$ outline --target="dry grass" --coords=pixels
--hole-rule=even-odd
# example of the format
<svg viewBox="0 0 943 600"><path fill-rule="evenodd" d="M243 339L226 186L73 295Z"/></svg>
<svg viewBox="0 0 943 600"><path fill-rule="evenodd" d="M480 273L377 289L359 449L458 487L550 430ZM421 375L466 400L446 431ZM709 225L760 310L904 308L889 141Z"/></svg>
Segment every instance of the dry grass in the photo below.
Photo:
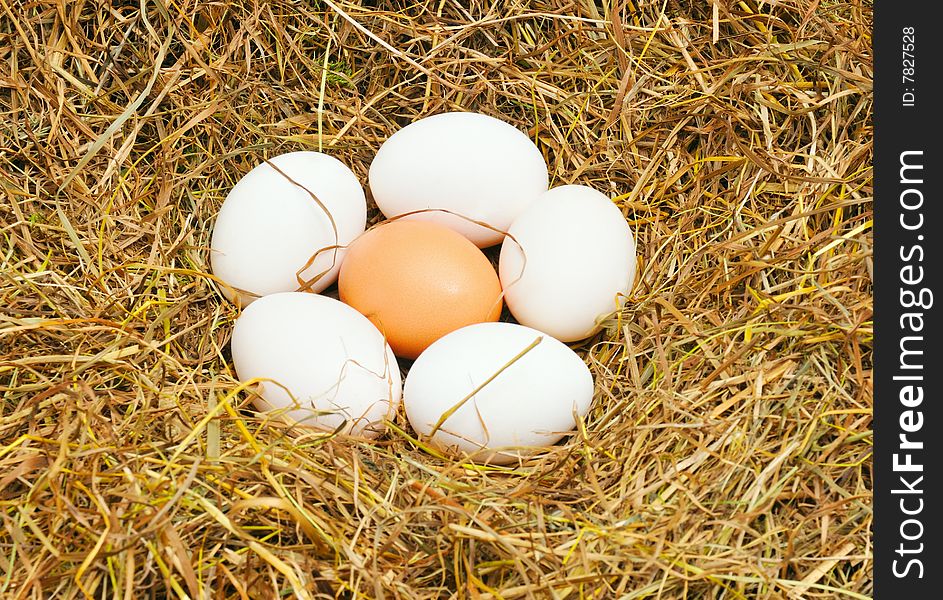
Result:
<svg viewBox="0 0 943 600"><path fill-rule="evenodd" d="M105 10L96 2L0 1L0 598L60 598L863 598L871 596L871 8L867 3L818 0L667 2L552 0L536 2L379 2L371 9L346 0L158 1ZM233 182L264 157L293 149L325 149L365 178L372 155L387 135L419 116L452 109L478 110L515 123L536 139L551 165L553 182L589 184L615 197L637 234L642 265L633 299L603 333L579 346L599 384L592 414L569 443L515 468L487 468L431 456L418 447L401 413L392 432L377 443L290 434L256 418L228 363L227 342L236 313L207 278L207 246L215 213Z"/></svg>

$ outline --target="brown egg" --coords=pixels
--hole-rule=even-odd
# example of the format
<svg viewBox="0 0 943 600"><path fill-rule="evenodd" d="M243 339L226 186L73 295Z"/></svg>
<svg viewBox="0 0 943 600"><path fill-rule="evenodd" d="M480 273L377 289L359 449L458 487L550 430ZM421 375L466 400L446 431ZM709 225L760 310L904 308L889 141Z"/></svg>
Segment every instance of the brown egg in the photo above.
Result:
<svg viewBox="0 0 943 600"><path fill-rule="evenodd" d="M400 357L415 358L434 341L450 332L470 324L498 320L503 304L500 283L495 270L482 252L464 236L441 225L420 221L398 220L381 225L363 234L350 245L339 274L338 284L340 299L368 317L385 335L393 351Z"/></svg>

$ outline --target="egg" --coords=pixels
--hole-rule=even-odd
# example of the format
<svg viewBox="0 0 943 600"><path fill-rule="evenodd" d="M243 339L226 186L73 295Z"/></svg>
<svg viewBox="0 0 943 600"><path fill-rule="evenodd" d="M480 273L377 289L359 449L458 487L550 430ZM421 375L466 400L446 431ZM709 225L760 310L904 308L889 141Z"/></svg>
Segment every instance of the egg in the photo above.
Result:
<svg viewBox="0 0 943 600"><path fill-rule="evenodd" d="M403 403L408 420L417 433L431 437L432 444L442 449L468 455L475 460L497 464L506 464L528 456L556 442L576 425L574 414L584 418L590 408L594 387L592 375L583 360L567 346L550 336L530 328L511 323L498 322L477 324L454 331L435 342L418 357L405 379Z"/></svg>
<svg viewBox="0 0 943 600"><path fill-rule="evenodd" d="M547 165L540 151L525 134L510 124L486 115L467 112L449 112L420 119L397 131L381 145L369 168L369 186L379 209L389 218L423 210L406 218L435 222L454 229L482 248L499 243L513 219L534 202L548 187ZM490 227L477 225L476 220Z"/></svg>
<svg viewBox="0 0 943 600"><path fill-rule="evenodd" d="M499 261L499 274L508 308L519 323L540 330L566 342L583 339L598 331L600 318L620 308L634 283L636 264L636 246L631 230L621 212L607 196L589 187L577 185L565 185L548 191L514 221L502 246Z"/></svg>
<svg viewBox="0 0 943 600"><path fill-rule="evenodd" d="M383 431L383 419L392 417L401 399L401 377L396 359L380 332L361 314L338 300L312 293L286 292L268 295L250 304L237 319L232 333L231 348L234 366L239 379L244 382L262 377L255 403L259 411L271 413L292 423L332 431L343 426L344 432L373 438Z"/></svg>
<svg viewBox="0 0 943 600"><path fill-rule="evenodd" d="M255 167L239 180L227 196L217 216L212 236L210 257L213 273L237 293L221 286L224 295L230 300L245 305L259 297L278 292L295 291L302 288L299 278L306 283L320 276L308 289L317 293L335 282L345 252L344 247L366 229L366 201L363 189L354 173L336 158L318 152L298 151L279 155Z"/></svg>
<svg viewBox="0 0 943 600"><path fill-rule="evenodd" d="M473 323L498 320L503 305L500 283L492 264L477 247L457 232L438 224L422 221L399 220L382 224L364 234L351 244L339 275L338 288L340 299L367 316L383 332L396 355L414 359L435 340L454 330Z"/></svg>

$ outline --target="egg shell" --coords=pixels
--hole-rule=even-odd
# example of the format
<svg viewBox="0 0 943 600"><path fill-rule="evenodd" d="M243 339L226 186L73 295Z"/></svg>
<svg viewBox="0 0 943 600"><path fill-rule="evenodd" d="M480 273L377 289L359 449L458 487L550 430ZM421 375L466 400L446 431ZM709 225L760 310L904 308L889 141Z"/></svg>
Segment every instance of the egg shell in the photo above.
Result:
<svg viewBox="0 0 943 600"><path fill-rule="evenodd" d="M340 298L368 317L384 333L396 355L414 359L427 347L445 334L470 324L498 320L503 306L500 283L494 268L481 250L457 232L435 223L399 220L382 224L366 233L352 243L340 273L338 287Z"/></svg>
<svg viewBox="0 0 943 600"><path fill-rule="evenodd" d="M232 357L238 377L244 382L257 378L268 379L260 384L259 397L254 401L258 410L275 412L289 422L333 431L346 422L345 432L372 437L382 432L382 419L392 417L401 399L401 378L396 358L378 330L357 311L337 300L312 293L288 292L265 296L245 308L235 323L231 343Z"/></svg>
<svg viewBox="0 0 943 600"><path fill-rule="evenodd" d="M536 330L512 323L498 322L472 325L453 332L435 342L419 356L408 373L404 387L404 407L412 428L422 435L429 435L441 416L465 399L469 399L446 419L432 437L433 444L440 448L467 454L474 460L499 464L514 462L556 442L576 425L574 414L584 417L590 408L594 389L593 378L587 366L577 354L561 342ZM539 338L538 343L521 356Z"/></svg>
<svg viewBox="0 0 943 600"><path fill-rule="evenodd" d="M549 190L515 220L502 246L499 261L499 274L508 308L519 323L547 333L562 341L576 341L589 336L599 330L598 319L621 307L634 282L636 266L636 245L631 231L622 213L608 197L588 186L566 185Z"/></svg>
<svg viewBox="0 0 943 600"><path fill-rule="evenodd" d="M279 155L269 160L281 173L267 163L259 164L240 179L227 196L217 216L211 242L211 260L213 273L230 286L246 292L235 295L223 285L221 290L228 299L246 305L257 297L299 289L298 271L306 282L325 272L309 289L317 293L335 282L346 249L333 247L347 245L366 229L366 201L363 189L353 172L336 158L318 152L298 151ZM317 257L309 267L304 267L317 253ZM336 237L331 217L337 227ZM323 206L311 196L312 192Z"/></svg>
<svg viewBox="0 0 943 600"><path fill-rule="evenodd" d="M510 124L484 114L465 112L450 112L423 118L408 125L395 133L382 144L369 169L369 185L378 207L388 218L428 209L443 209L451 212L427 211L406 218L441 223L457 231L482 248L499 243L512 221L548 188L547 165L541 153L528 136ZM484 222L498 231L478 225L472 221Z"/></svg>

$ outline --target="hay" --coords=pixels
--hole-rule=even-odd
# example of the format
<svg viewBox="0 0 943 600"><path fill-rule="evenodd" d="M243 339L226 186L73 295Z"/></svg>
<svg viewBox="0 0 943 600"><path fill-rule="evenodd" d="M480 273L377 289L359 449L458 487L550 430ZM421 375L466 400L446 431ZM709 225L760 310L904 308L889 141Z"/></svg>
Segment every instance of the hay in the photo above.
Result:
<svg viewBox="0 0 943 600"><path fill-rule="evenodd" d="M452 2L248 1L115 3L0 0L0 486L0 598L866 598L872 591L871 506L871 4L810 0L694 2ZM215 213L234 181L265 157L296 149L322 149L349 164L364 181L371 158L386 136L417 117L455 108L495 114L529 132L547 156L554 184L585 183L615 197L637 235L642 265L633 298L599 336L577 346L598 380L594 408L568 443L514 468L488 468L426 453L400 413L390 434L375 443L293 432L256 417L228 362L227 341L236 312L213 288L206 249Z"/></svg>

